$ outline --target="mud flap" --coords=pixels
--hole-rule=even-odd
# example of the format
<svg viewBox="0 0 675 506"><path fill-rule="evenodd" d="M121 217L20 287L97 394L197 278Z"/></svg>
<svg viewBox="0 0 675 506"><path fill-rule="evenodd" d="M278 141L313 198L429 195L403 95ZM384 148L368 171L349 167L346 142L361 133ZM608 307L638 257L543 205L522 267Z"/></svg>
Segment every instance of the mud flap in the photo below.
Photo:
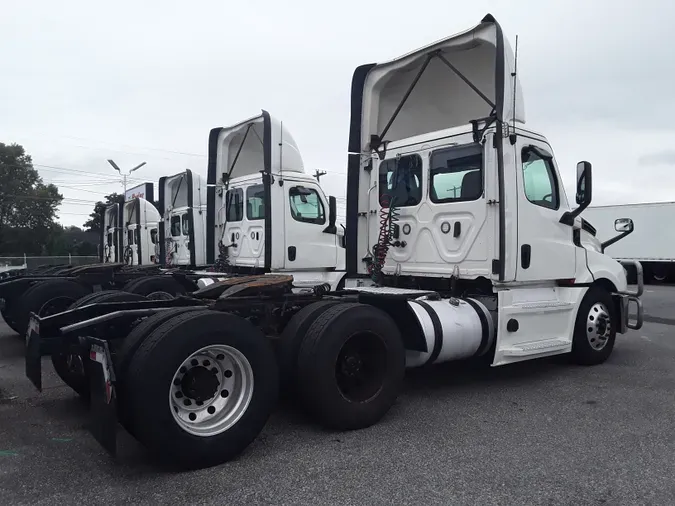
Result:
<svg viewBox="0 0 675 506"><path fill-rule="evenodd" d="M90 364L91 420L90 431L94 437L112 456L116 456L117 414L115 383L115 376L112 361L107 341L89 337L90 349Z"/></svg>
<svg viewBox="0 0 675 506"><path fill-rule="evenodd" d="M39 321L35 315L31 313L26 338L25 372L27 377L40 392L42 391L41 362L41 341L39 333Z"/></svg>

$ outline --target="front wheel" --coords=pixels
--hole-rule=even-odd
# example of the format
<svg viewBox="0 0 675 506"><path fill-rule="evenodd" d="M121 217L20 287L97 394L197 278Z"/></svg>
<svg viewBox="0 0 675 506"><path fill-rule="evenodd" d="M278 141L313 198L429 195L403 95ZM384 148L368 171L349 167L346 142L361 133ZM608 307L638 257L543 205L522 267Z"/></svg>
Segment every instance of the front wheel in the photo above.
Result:
<svg viewBox="0 0 675 506"><path fill-rule="evenodd" d="M572 360L578 364L587 365L595 365L605 362L612 352L615 343L616 333L618 326L618 316L610 293L598 286L591 286L585 295L580 305L576 320L572 348Z"/></svg>

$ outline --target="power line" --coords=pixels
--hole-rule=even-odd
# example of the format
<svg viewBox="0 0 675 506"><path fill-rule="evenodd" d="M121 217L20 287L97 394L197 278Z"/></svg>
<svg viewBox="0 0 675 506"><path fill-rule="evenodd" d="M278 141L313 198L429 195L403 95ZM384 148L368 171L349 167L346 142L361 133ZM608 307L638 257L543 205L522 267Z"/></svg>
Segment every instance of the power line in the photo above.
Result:
<svg viewBox="0 0 675 506"><path fill-rule="evenodd" d="M147 147L131 145L119 143L111 143L111 142L85 138L74 136L63 136L63 135L59 137L74 139L77 140L82 140L90 142L96 142L102 144L110 144L120 146L125 146L134 149L138 149L150 151L155 151L176 154L186 156L192 156L197 157L206 158L206 155L187 152L177 151L158 148ZM84 146L76 146L78 147L82 147L89 148ZM101 148L90 148L93 149L103 149ZM137 154L135 153L126 153L129 154Z"/></svg>
<svg viewBox="0 0 675 506"><path fill-rule="evenodd" d="M111 178L110 181L116 181L117 179L115 176L99 173L68 168L49 165L44 164L32 163L32 168L39 167L43 170L52 171L59 171L69 173L77 173L84 174L89 176L93 176L105 178ZM0 167L6 167L23 169L30 168L25 166L19 165L0 163Z"/></svg>

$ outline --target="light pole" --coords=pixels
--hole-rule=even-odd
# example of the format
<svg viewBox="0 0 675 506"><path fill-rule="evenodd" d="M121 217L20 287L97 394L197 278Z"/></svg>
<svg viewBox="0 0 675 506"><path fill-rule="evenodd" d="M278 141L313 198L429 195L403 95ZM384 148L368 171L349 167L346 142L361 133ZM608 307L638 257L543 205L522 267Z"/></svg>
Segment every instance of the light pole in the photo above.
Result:
<svg viewBox="0 0 675 506"><path fill-rule="evenodd" d="M128 174L122 174L121 170L113 160L107 159L108 163L116 170L119 172L123 179L124 195L126 199L127 177L133 172L137 170L146 164L146 162L143 162L130 170Z"/></svg>

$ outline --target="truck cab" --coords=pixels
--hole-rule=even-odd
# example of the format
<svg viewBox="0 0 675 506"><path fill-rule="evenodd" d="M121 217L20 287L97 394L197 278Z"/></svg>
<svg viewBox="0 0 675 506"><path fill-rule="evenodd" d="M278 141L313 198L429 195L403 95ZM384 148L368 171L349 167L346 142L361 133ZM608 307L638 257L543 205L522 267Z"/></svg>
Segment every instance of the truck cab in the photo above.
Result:
<svg viewBox="0 0 675 506"><path fill-rule="evenodd" d="M167 266L177 266L200 267L207 265L206 256L206 226L207 204L207 187L206 180L188 169L181 173L160 178L159 183L159 206L162 217L157 248L158 253L157 262Z"/></svg>
<svg viewBox="0 0 675 506"><path fill-rule="evenodd" d="M511 48L495 19L488 15L479 25L391 61L357 67L352 82L352 127L350 132L347 201L347 270L350 277L360 276L370 281L349 279L348 286L368 285L406 287L490 299L496 338L493 366L571 351L579 318L587 318L590 347L607 343L607 326L598 327L597 310L622 332L630 325L638 329L642 321L628 323L627 306L633 301L641 312L639 293L629 292L623 266L581 240L582 222L578 215L592 200L591 164L583 161L577 165L576 208L572 208L565 193L552 145L544 135L526 126L524 102ZM415 304L411 305L423 329L431 322Z"/></svg>
<svg viewBox="0 0 675 506"><path fill-rule="evenodd" d="M100 249L103 263L115 263L122 262L123 242L123 229L122 225L123 221L123 196L118 201L107 206L102 212L102 220Z"/></svg>
<svg viewBox="0 0 675 506"><path fill-rule="evenodd" d="M265 110L259 115L231 127L213 129L210 134L208 180L208 210L215 209L216 213L207 219L207 252L209 263L219 257L229 270L248 273L293 272L297 283L326 282L335 285L343 274L344 253L342 236L336 224L336 199L325 195L316 179L306 174L299 148L288 129Z"/></svg>
<svg viewBox="0 0 675 506"><path fill-rule="evenodd" d="M123 209L124 237L124 245L123 262L129 265L149 265L155 263L156 254L155 247L157 241L160 216L159 212L153 203L141 197L135 197L125 203Z"/></svg>

